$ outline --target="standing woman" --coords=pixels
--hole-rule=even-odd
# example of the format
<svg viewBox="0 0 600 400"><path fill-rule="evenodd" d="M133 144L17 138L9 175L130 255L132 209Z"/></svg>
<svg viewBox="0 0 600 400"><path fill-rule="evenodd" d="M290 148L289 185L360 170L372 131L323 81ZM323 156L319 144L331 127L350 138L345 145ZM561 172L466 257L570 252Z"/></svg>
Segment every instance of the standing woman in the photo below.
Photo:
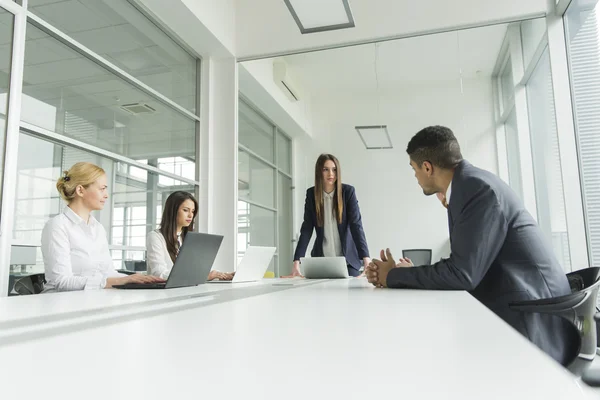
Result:
<svg viewBox="0 0 600 400"><path fill-rule="evenodd" d="M341 171L338 159L330 154L321 154L315 165L315 186L308 189L306 194L304 220L301 229L301 234L295 252L291 277L300 276L300 258L304 257L314 229L316 233L316 239L311 253L311 257L326 257L345 256L349 275L359 277L361 265L365 267L370 263L369 252L362 224L360 211L354 187L341 182Z"/></svg>
<svg viewBox="0 0 600 400"><path fill-rule="evenodd" d="M178 254L180 248L188 232L193 231L194 221L197 213L198 205L196 200L191 193L183 191L177 191L170 194L165 203L161 221L160 228L149 232L147 236L147 253L146 258L148 274L167 280ZM207 280L219 279L222 280L230 280L234 277L233 273L223 273L215 270L210 272Z"/></svg>
<svg viewBox="0 0 600 400"><path fill-rule="evenodd" d="M92 211L102 210L108 197L106 173L103 169L91 163L79 162L74 165L59 178L56 186L60 195L68 204L61 213L49 220L42 231L41 246L44 263L46 284L43 292L54 292L109 288L118 284L163 282L160 278L137 274L128 276L117 273L114 268L105 230L101 224L91 215Z"/></svg>

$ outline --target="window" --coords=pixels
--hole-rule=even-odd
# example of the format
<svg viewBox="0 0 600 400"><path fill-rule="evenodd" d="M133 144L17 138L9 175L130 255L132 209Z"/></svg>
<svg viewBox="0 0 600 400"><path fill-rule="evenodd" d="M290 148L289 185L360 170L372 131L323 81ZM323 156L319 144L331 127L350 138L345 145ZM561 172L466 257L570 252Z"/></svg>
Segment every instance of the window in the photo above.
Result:
<svg viewBox="0 0 600 400"><path fill-rule="evenodd" d="M506 146L509 180L509 184L521 199L523 198L523 186L522 182L518 132L516 114L516 110L513 108L508 117L504 125L505 131Z"/></svg>
<svg viewBox="0 0 600 400"><path fill-rule="evenodd" d="M568 8L564 17L571 82L572 97L582 185L582 190L589 252L591 265L598 265L600 258L600 139L599 133L600 127L600 79L600 53L599 22L600 8L596 1L573 0Z"/></svg>
<svg viewBox="0 0 600 400"><path fill-rule="evenodd" d="M240 100L239 105L239 143L254 152L268 162L274 163L274 126L264 119L244 102Z"/></svg>
<svg viewBox="0 0 600 400"><path fill-rule="evenodd" d="M571 272L571 264L569 252L569 238L567 230L561 163L556 122L549 54L547 47L538 62L526 86L527 91L534 177L537 197L538 224L552 243L556 256L566 272Z"/></svg>
<svg viewBox="0 0 600 400"><path fill-rule="evenodd" d="M503 112L508 111L511 107L514 101L514 86L512 70L511 58L508 57L501 73L500 78L500 89L502 104L502 108Z"/></svg>
<svg viewBox="0 0 600 400"><path fill-rule="evenodd" d="M287 274L292 262L292 189L291 164L292 142L282 131L247 104L244 100L240 99L239 114L238 189L238 262L242 257L249 245L265 246L276 246L277 252L268 270L277 275Z"/></svg>
<svg viewBox="0 0 600 400"><path fill-rule="evenodd" d="M21 134L18 161L18 177L17 198L15 204L15 220L13 232L13 245L40 247L42 229L48 220L61 212L65 206L56 189L56 181L63 171L69 168L75 160L92 162L102 167L107 173L109 185L109 201L103 210L94 215L105 227L116 268L126 268L125 262L131 260L144 260L146 235L149 231L157 228L160 221L162 205L170 192L177 190L193 191L195 186L182 182L173 180L174 185L165 185L160 183L159 174L146 170L142 177L134 173L140 169L132 166L65 146L55 144L27 134ZM43 272L43 261L39 251L34 272Z"/></svg>
<svg viewBox="0 0 600 400"><path fill-rule="evenodd" d="M27 27L28 37L26 45L22 107L21 117L22 121L134 159L152 157L185 157L192 170L172 167L173 173L194 177L195 137L195 121L185 116L156 99L132 86L100 66L38 29L30 23Z"/></svg>
<svg viewBox="0 0 600 400"><path fill-rule="evenodd" d="M109 204L95 216L106 230L115 268L144 270L146 234L160 223L163 202L170 193L176 190L195 192L198 186L196 137L199 119L197 115L198 59L181 47L131 2L120 0L29 0L25 42L25 50L19 143L18 149L6 149L17 153L16 169L17 183L16 195L6 203L15 210L11 246L16 257L11 258L11 273L43 272L43 262L40 249L41 232L48 220L62 211L64 204L56 189L56 181L63 171L80 161L92 162L105 169L109 183ZM8 90L13 29L13 15L0 10L0 154L4 154L4 120L9 101Z"/></svg>
<svg viewBox="0 0 600 400"><path fill-rule="evenodd" d="M8 97L12 56L13 29L14 23L14 16L0 7L0 201L2 198L2 190L3 184L2 179L4 171L4 161L6 134L6 118L8 103Z"/></svg>
<svg viewBox="0 0 600 400"><path fill-rule="evenodd" d="M196 59L170 38L155 24L143 15L129 2L124 0L28 0L28 10L126 72L193 113L196 113ZM37 42L34 52L46 55L50 54L47 41ZM28 28L28 36L37 38L38 32L30 33Z"/></svg>

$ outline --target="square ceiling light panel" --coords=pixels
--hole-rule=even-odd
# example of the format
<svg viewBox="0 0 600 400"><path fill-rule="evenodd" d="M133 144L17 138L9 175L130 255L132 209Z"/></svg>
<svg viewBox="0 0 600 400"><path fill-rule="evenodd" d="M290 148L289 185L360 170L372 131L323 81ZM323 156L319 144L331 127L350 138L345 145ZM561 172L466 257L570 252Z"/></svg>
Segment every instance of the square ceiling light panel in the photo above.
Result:
<svg viewBox="0 0 600 400"><path fill-rule="evenodd" d="M374 126L356 126L355 128L359 135L363 143L367 149L391 149L393 148L391 140L386 125L378 125Z"/></svg>
<svg viewBox="0 0 600 400"><path fill-rule="evenodd" d="M284 0L284 1L300 30L302 34L306 34L340 29L351 28L355 26L348 0Z"/></svg>

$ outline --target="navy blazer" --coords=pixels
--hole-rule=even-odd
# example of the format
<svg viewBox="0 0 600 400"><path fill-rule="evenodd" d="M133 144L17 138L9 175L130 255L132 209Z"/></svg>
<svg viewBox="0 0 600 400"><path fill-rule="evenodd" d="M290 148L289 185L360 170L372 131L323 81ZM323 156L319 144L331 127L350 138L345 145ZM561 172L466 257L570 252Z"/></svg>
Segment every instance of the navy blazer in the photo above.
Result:
<svg viewBox="0 0 600 400"><path fill-rule="evenodd" d="M451 256L430 266L391 269L386 281L388 287L429 289L466 290L505 321L558 361L565 364L573 354L569 344L570 333L568 323L555 316L512 311L509 307L509 302L555 297L571 293L568 281L547 239L514 191L494 174L475 167L463 160L455 169L447 212L451 247Z"/></svg>
<svg viewBox="0 0 600 400"><path fill-rule="evenodd" d="M339 233L343 255L345 256L348 266L358 271L363 264L362 259L369 256L369 252L362 224L361 215L354 187L350 185L342 184L343 209L342 222L338 226ZM316 232L316 239L311 254L312 257L323 257L323 246L324 228L318 226L316 212L314 186L307 190L306 194L304 218L301 228L301 233L294 256L294 260L298 260L305 256L308 245L313 233L313 228Z"/></svg>

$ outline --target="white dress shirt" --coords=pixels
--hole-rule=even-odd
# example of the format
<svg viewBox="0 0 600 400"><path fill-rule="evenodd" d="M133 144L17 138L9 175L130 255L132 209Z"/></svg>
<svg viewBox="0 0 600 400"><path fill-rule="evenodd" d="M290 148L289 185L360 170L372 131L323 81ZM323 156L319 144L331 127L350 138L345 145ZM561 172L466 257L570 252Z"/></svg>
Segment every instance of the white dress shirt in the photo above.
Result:
<svg viewBox="0 0 600 400"><path fill-rule="evenodd" d="M44 262L46 283L44 287L44 292L74 291L76 290L101 289L105 287L107 277L125 276L115 271L109 249L105 229L91 214L87 223L68 206L61 213L47 222L42 232L41 247Z"/></svg>
<svg viewBox="0 0 600 400"><path fill-rule="evenodd" d="M163 279L167 279L174 264L167 249L166 241L160 230L157 229L148 233L146 241L146 255L147 271L148 275L151 275L159 277ZM178 235L178 241L180 241L180 237Z"/></svg>
<svg viewBox="0 0 600 400"><path fill-rule="evenodd" d="M323 255L327 257L343 256L342 251L337 219L334 213L333 200L335 190L330 193L323 192L324 194L324 205L323 210L324 222Z"/></svg>
<svg viewBox="0 0 600 400"><path fill-rule="evenodd" d="M452 185L452 181L450 181L448 188L446 192L445 199L446 199L446 203L449 204L450 200Z"/></svg>

